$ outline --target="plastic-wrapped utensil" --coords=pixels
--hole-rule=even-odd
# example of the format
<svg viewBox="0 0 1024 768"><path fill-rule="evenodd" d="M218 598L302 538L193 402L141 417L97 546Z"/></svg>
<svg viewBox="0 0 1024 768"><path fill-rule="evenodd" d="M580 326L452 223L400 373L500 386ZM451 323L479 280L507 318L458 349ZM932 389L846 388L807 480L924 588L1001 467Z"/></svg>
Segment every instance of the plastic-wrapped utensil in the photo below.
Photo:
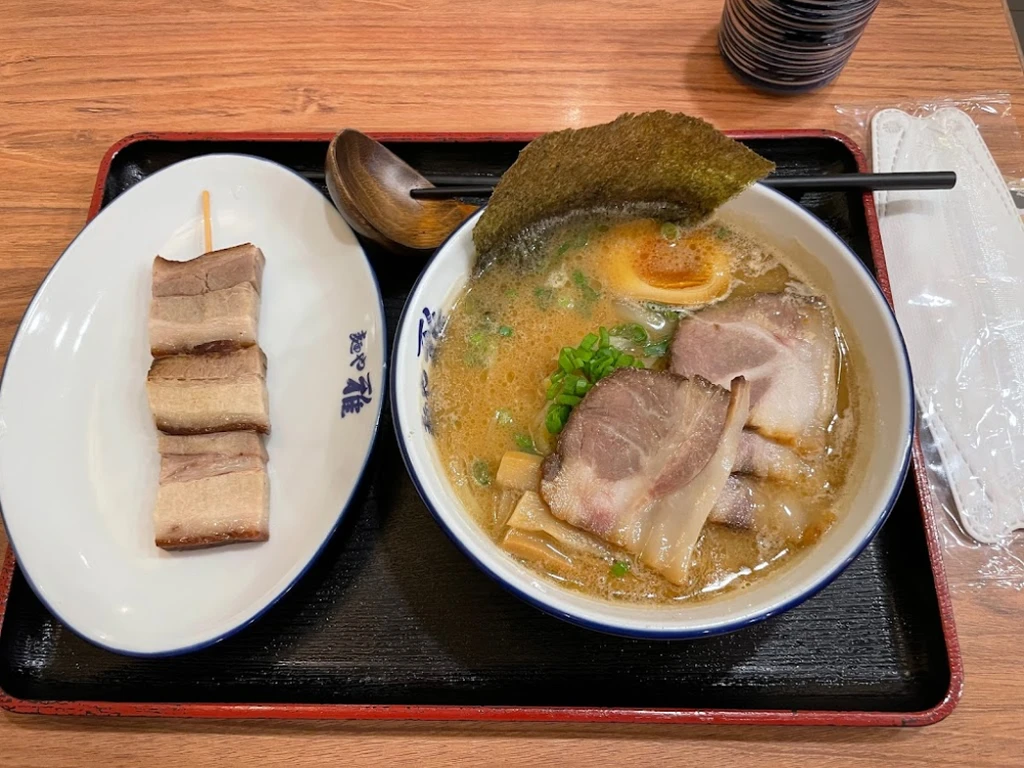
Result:
<svg viewBox="0 0 1024 768"><path fill-rule="evenodd" d="M947 192L879 192L875 194L896 312L909 348L922 416L937 450L962 526L975 540L988 544L1003 542L1024 525L1024 325L1024 229L1009 190L973 120L959 108L942 108L918 118L898 109L881 109L872 118L872 152L875 172L954 169L959 177L956 188Z"/></svg>

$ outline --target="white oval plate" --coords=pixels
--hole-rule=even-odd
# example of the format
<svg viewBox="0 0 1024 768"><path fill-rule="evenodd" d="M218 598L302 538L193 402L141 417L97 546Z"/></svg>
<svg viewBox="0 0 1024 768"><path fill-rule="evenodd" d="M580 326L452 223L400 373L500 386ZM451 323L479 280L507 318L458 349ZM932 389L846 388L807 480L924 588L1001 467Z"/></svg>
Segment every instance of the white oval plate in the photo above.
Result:
<svg viewBox="0 0 1024 768"><path fill-rule="evenodd" d="M113 201L74 240L46 278L26 312L10 351L0 387L0 505L19 565L38 597L72 630L93 643L118 652L141 655L168 655L194 650L230 635L258 617L302 575L335 529L353 493L372 448L384 392L384 322L380 292L369 263L346 222L316 188L286 168L256 157L212 154L178 163L147 178ZM157 433L146 401L145 382L150 361L147 321L154 255L181 261L202 253L201 190L211 193L214 248L253 241L266 256L259 341L267 356L272 433L267 442L271 496L269 542L174 553L155 547L151 518L158 481ZM358 352L351 336L366 332Z"/></svg>

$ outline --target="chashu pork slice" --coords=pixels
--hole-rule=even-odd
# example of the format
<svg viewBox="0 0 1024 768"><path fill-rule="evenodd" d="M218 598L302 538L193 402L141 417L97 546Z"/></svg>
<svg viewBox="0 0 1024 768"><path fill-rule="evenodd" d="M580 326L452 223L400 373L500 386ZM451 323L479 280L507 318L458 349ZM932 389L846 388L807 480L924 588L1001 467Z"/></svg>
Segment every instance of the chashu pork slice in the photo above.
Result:
<svg viewBox="0 0 1024 768"><path fill-rule="evenodd" d="M628 550L674 583L683 583L698 536L731 473L749 406L749 385L740 377L726 390L703 379L646 370L621 369L597 383L574 410L559 439L558 450L546 459L540 493L556 517Z"/></svg>
<svg viewBox="0 0 1024 768"><path fill-rule="evenodd" d="M151 301L149 325L151 352L154 357L193 352L224 351L257 344L260 307L260 295L250 283L243 282L229 288L194 295L172 296L155 296Z"/></svg>
<svg viewBox="0 0 1024 768"><path fill-rule="evenodd" d="M154 513L155 543L163 549L181 549L245 541L266 541L269 536L269 487L266 466L266 453L260 436L253 431L189 436L160 436L161 460L160 481Z"/></svg>
<svg viewBox="0 0 1024 768"><path fill-rule="evenodd" d="M715 523L742 530L751 530L786 541L799 541L811 523L809 511L805 501L783 485L767 480L733 474L728 480L709 517L709 522Z"/></svg>
<svg viewBox="0 0 1024 768"><path fill-rule="evenodd" d="M785 446L765 438L755 432L745 429L741 434L731 474L709 516L709 521L735 528L748 529L754 527L756 503L754 497L756 492L762 485L760 479L792 484L805 480L814 474L814 467Z"/></svg>
<svg viewBox="0 0 1024 768"><path fill-rule="evenodd" d="M232 287L247 282L258 294L261 290L262 276L265 260L262 251L251 242L225 249L212 251L187 261L170 261L158 256L154 259L152 285L153 297L176 296L191 296Z"/></svg>
<svg viewBox="0 0 1024 768"><path fill-rule="evenodd" d="M781 481L796 482L811 475L814 471L812 465L805 461L790 448L770 440L751 430L744 430L741 436L733 469L733 473L772 479Z"/></svg>
<svg viewBox="0 0 1024 768"><path fill-rule="evenodd" d="M263 433L270 432L269 402L266 384L266 357L257 345L230 352L169 356L155 359L150 369L147 381L149 404L159 430L174 435L181 435L240 430L252 430Z"/></svg>
<svg viewBox="0 0 1024 768"><path fill-rule="evenodd" d="M828 423L835 409L837 393L837 345L832 314L820 299L785 293L756 295L712 306L680 321L671 348L671 371L684 376L701 376L721 386L727 386L734 377L742 376L751 384L749 425L764 437L792 445L808 456L820 453Z"/></svg>
<svg viewBox="0 0 1024 768"><path fill-rule="evenodd" d="M726 482L708 517L708 522L719 524L738 529L749 529L754 527L756 506L753 494L756 486L746 477L736 474L731 474Z"/></svg>

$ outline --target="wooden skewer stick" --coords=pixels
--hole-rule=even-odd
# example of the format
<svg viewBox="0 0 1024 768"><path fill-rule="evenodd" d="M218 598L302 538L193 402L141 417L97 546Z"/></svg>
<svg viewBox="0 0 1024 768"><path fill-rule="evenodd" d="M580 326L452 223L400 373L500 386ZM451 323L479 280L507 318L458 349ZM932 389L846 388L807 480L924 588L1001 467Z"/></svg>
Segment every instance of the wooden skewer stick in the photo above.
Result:
<svg viewBox="0 0 1024 768"><path fill-rule="evenodd" d="M212 239L212 226L210 208L210 195L208 190L203 190L202 195L203 224L204 228L204 254L213 250Z"/></svg>

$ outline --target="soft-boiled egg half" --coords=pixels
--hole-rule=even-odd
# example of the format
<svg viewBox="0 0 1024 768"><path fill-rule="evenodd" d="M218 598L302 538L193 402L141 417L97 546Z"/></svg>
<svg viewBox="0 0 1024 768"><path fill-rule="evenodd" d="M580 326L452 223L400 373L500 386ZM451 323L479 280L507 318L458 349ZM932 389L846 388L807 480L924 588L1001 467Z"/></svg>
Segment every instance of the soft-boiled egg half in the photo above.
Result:
<svg viewBox="0 0 1024 768"><path fill-rule="evenodd" d="M683 230L673 223L645 219L625 222L612 226L599 241L602 277L620 292L636 300L686 306L704 304L715 300L728 293L731 281L729 252L708 228Z"/></svg>

